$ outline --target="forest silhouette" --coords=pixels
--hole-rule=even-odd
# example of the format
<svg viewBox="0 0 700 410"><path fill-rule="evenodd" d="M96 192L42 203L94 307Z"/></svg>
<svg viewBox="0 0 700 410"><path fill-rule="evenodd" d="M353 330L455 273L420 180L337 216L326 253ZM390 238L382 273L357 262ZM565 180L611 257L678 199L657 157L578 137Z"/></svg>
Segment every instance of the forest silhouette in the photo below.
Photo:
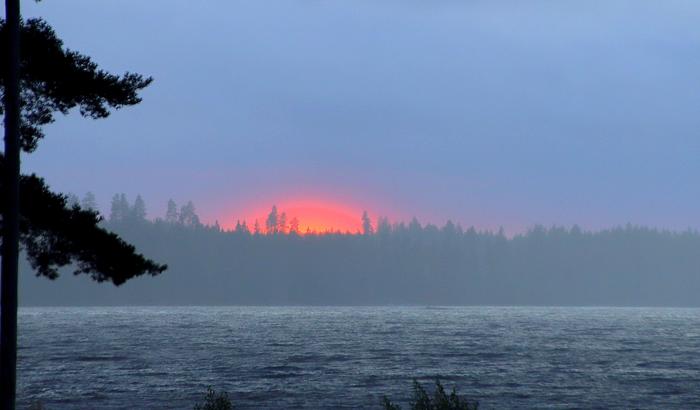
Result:
<svg viewBox="0 0 700 410"><path fill-rule="evenodd" d="M124 285L129 289L117 293L111 288L71 280L47 285L38 280L26 281L22 300L27 304L167 304L221 305L226 304L266 305L324 304L547 305L698 306L695 290L699 288L700 236L696 231L675 232L630 225L597 231L587 231L577 227L535 226L523 233L509 237L501 230L496 232L463 227L449 221L444 225L423 224L415 219L407 223L390 221L382 217L372 222L366 213L357 217L364 230L356 232L297 232L283 216L284 210L273 207L264 224L239 221L233 230L201 223L193 203L189 202L180 207L170 200L164 218L147 219L146 205L139 195L131 204L123 194L113 196L110 217L102 224L153 257L168 262L170 271L155 281L136 279ZM71 206L95 207L94 196L89 194L81 201L70 195Z"/></svg>

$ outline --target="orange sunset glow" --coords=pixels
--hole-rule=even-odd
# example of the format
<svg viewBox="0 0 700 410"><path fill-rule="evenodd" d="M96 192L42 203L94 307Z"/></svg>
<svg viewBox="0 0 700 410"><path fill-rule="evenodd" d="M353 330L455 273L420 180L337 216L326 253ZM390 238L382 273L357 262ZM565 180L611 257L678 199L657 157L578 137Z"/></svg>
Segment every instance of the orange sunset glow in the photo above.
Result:
<svg viewBox="0 0 700 410"><path fill-rule="evenodd" d="M295 218L298 225L299 234L311 233L342 232L356 233L362 231L362 223L361 219L363 211L361 207L353 206L329 200L315 199L297 199L295 200L287 200L251 207L249 211L245 212L240 216L235 216L228 221L225 227L231 229L235 227L237 221L245 222L252 231L256 220L259 224L261 232L266 233L265 223L274 204L277 208L279 215L285 213L286 219L287 231Z"/></svg>

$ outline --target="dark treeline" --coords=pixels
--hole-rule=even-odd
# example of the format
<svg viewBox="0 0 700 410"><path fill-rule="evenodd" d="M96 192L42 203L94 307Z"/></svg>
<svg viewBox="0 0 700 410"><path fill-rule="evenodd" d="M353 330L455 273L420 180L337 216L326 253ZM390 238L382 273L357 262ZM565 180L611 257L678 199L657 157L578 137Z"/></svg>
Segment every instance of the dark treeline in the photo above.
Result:
<svg viewBox="0 0 700 410"><path fill-rule="evenodd" d="M630 225L594 232L573 228L536 226L524 233L510 238L499 232L465 229L450 222L441 227L421 224L416 220L406 223L391 223L384 217L372 225L367 217L361 233L299 234L287 224L280 225L281 213L263 222L270 235L241 223L232 231L201 223L191 202L179 207L171 200L164 218L147 219L146 206L140 197L130 204L124 195L116 195L112 201L111 214L104 224L138 247L144 254L168 264L169 270L157 278L136 279L118 288L90 283L64 275L55 282L32 277L27 269L22 281L22 303L26 305L153 304L379 304L553 305L700 306L700 236L696 231L671 232ZM85 207L95 207L94 197L89 195L82 200L71 199Z"/></svg>

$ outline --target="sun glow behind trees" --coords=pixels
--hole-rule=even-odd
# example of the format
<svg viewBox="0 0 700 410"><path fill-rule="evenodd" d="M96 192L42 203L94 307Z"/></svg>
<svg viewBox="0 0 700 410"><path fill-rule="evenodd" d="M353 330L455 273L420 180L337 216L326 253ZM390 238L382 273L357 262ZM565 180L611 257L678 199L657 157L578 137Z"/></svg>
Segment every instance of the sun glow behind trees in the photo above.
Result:
<svg viewBox="0 0 700 410"><path fill-rule="evenodd" d="M223 229L249 229L251 233L257 232L261 234L288 233L294 233L302 235L309 233L317 234L335 232L356 234L365 232L362 215L365 211L360 207L341 203L329 200L311 199L299 199L283 201L271 206L269 204L252 207L251 211L244 212L240 215L233 215L225 220Z"/></svg>
<svg viewBox="0 0 700 410"><path fill-rule="evenodd" d="M147 218L148 214L145 202L139 194L131 204L125 193L113 195L108 220L113 223L127 223L138 224L146 222L164 222L169 224L251 234L264 235L282 234L305 235L341 234L345 235L368 234L375 232L380 222L389 223L387 218L372 218L368 212L359 206L351 206L332 201L306 200L284 201L282 205L260 206L248 212L231 212L232 216L223 219L223 223L218 219L214 222L202 221L192 200L180 206L171 198L166 205L164 217ZM81 206L87 209L98 209L93 193L88 192L82 202L76 194L68 194L68 201L71 206Z"/></svg>

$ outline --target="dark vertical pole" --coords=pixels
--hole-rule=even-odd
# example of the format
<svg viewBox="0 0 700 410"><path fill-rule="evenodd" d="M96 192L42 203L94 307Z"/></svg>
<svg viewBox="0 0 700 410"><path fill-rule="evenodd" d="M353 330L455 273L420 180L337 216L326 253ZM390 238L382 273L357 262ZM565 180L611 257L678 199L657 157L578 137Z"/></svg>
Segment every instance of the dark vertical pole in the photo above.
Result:
<svg viewBox="0 0 700 410"><path fill-rule="evenodd" d="M6 0L6 19L7 43L4 48L7 54L2 56L2 61L7 65L6 69L4 107L5 146L4 151L5 158L4 187L4 212L2 216L2 249L0 289L0 409L5 410L14 410L16 398L17 319L18 293L19 200L19 181L20 159L19 134L20 116L19 93L19 68L20 0Z"/></svg>

